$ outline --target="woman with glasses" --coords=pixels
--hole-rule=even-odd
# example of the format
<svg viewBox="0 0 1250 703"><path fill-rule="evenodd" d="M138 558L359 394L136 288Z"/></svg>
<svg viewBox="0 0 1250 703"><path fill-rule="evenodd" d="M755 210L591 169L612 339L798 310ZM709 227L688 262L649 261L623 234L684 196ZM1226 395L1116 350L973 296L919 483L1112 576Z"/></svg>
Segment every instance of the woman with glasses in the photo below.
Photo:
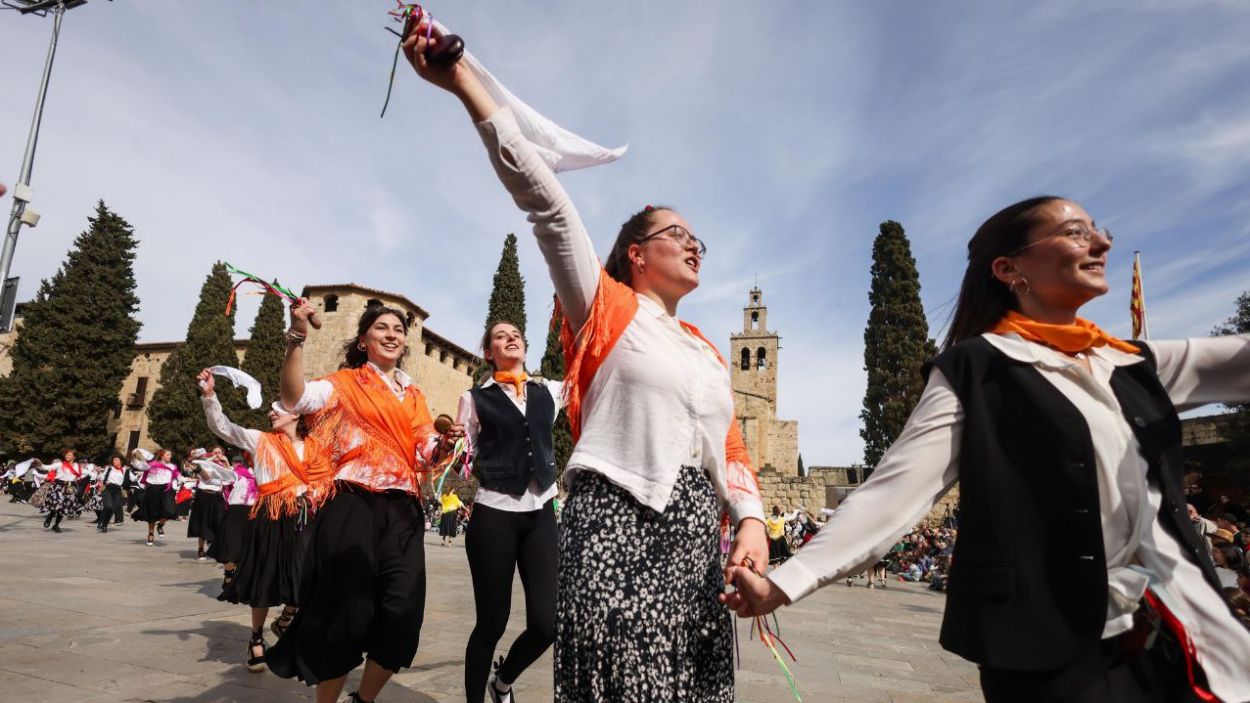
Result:
<svg viewBox="0 0 1250 703"><path fill-rule="evenodd" d="M940 640L945 648L979 664L986 701L1250 701L1250 679L1245 675L1250 633L1232 616L1219 591L1219 583L1201 538L1188 522L1182 485L1181 430L1177 412L1212 403L1250 401L1250 335L1170 341L1123 342L1078 316L1081 306L1109 291L1104 272L1113 241L1078 203L1058 197L1038 197L1008 206L983 224L968 244L969 262L945 346L928 370L927 386L901 435L863 486L853 492L804 550L765 578L735 568L737 592L724 599L743 616L766 614L869 564L929 511L952 484L960 482L961 514L949 575L947 604Z"/></svg>
<svg viewBox="0 0 1250 703"><path fill-rule="evenodd" d="M680 300L698 286L705 248L685 219L671 208L649 206L633 214L622 227L605 264L601 265L577 212L558 180L517 126L511 110L497 104L463 63L441 68L425 62L426 35L417 30L403 44L420 76L459 97L476 123L498 177L530 220L562 306L568 416L576 444L564 473L569 492L560 517L554 678L556 701L733 700L732 625L728 612L716 602L724 583L718 546L720 514L727 509L738 530L728 561L763 569L769 556L759 493L736 422L728 368L714 346L693 326L676 317Z"/></svg>

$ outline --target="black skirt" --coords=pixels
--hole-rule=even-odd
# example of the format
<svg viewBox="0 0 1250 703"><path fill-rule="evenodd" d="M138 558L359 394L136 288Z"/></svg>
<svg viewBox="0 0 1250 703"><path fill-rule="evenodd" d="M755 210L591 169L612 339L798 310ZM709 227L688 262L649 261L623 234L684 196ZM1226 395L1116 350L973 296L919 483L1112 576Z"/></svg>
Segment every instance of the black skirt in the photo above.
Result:
<svg viewBox="0 0 1250 703"><path fill-rule="evenodd" d="M457 531L457 515L456 511L450 511L441 513L439 528L440 537L448 537L455 538Z"/></svg>
<svg viewBox="0 0 1250 703"><path fill-rule="evenodd" d="M171 519L176 516L175 505L175 492L164 485L155 484L145 487L138 502L138 506L132 515L132 519L139 522L146 522L151 523Z"/></svg>
<svg viewBox="0 0 1250 703"><path fill-rule="evenodd" d="M282 516L274 521L263 510L250 522L249 539L237 563L235 578L223 590L217 600L259 608L266 608L281 605L297 605L302 565L310 531L297 516Z"/></svg>
<svg viewBox="0 0 1250 703"><path fill-rule="evenodd" d="M233 563L237 565L245 550L250 536L251 524L250 513L253 506L243 505L229 505L215 535L216 539L212 542L207 552L207 556L222 564Z"/></svg>
<svg viewBox="0 0 1250 703"><path fill-rule="evenodd" d="M425 604L424 518L416 497L398 490L376 492L342 481L335 483L336 493L320 508L312 525L303 566L299 597L300 608L286 632L268 652L265 660L271 671L283 678L295 677L310 685L345 675L362 663L364 654L390 672L410 666L417 651Z"/></svg>
<svg viewBox="0 0 1250 703"><path fill-rule="evenodd" d="M215 540L222 521L226 513L227 505L221 493L201 490L197 490L192 500L191 514L188 523L187 538L201 538L211 543Z"/></svg>

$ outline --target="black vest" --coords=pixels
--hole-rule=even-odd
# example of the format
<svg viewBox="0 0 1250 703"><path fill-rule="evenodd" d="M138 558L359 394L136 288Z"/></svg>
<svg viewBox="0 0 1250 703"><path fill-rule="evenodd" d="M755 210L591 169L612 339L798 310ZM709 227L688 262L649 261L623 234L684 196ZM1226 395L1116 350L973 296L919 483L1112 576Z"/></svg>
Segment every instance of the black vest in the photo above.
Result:
<svg viewBox="0 0 1250 703"><path fill-rule="evenodd" d="M474 388L471 392L480 425L474 466L481 487L511 495L523 495L532 479L544 490L554 483L556 472L552 443L552 430L556 414L555 402L547 388L541 383L529 383L526 388L527 394L526 410L524 415L498 384Z"/></svg>
<svg viewBox="0 0 1250 703"><path fill-rule="evenodd" d="M1093 443L1088 425L1078 409L1033 366L1007 357L979 336L947 350L933 361L954 388L965 414L959 469L961 512L948 585L948 597L940 638L943 647L972 661L992 667L1019 670L1054 670L1098 654L1107 611L1108 591ZM1116 368L1109 383L1148 463L1147 479L1163 493L1159 520L1217 591L1218 579L1200 536L1189 523L1182 486L1181 427L1176 411L1158 379L1153 354L1142 345L1145 362Z"/></svg>

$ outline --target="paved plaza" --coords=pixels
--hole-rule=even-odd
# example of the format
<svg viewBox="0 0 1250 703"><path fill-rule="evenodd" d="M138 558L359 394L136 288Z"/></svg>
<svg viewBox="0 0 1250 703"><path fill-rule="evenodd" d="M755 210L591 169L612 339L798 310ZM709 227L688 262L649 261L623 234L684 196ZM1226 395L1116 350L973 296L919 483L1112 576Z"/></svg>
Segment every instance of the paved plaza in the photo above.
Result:
<svg viewBox="0 0 1250 703"><path fill-rule="evenodd" d="M195 560L195 542L185 538L185 523L169 523L166 537L154 547L144 546L145 526L131 522L102 536L84 519L63 523L63 535L42 530L42 517L31 507L6 502L0 502L0 693L6 700L45 703L283 701L311 700L311 690L297 683L247 671L242 665L248 636L247 609L216 601L222 571L214 563ZM888 589L867 590L861 580L852 588L833 586L780 613L781 633L800 661L791 665L806 703L836 701L912 703L980 700L975 667L938 647L937 637L944 597L921 586L892 582ZM428 601L420 651L412 668L397 676L381 698L384 703L462 702L462 656L473 619L471 586L462 543L443 549L435 536L427 536ZM793 701L777 666L758 641L747 641L748 626L740 621L742 662L737 677L737 700L752 703ZM516 688L518 700L528 703L552 700L550 653L526 673ZM519 632L524 616L518 579L507 643Z"/></svg>

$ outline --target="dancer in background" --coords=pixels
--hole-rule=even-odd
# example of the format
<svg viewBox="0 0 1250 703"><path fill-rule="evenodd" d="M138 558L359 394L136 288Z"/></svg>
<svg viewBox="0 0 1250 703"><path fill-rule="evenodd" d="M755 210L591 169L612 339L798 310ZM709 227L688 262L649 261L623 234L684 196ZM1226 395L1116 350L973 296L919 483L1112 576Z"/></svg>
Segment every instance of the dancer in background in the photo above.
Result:
<svg viewBox="0 0 1250 703"><path fill-rule="evenodd" d="M126 470L121 456L115 454L111 459L109 465L102 470L100 479L102 486L102 505L97 524L97 529L101 532L107 532L110 521L115 525L121 525L124 508L124 498L122 492L122 487L126 479Z"/></svg>
<svg viewBox="0 0 1250 703"><path fill-rule="evenodd" d="M369 655L353 701L371 702L394 673L411 664L418 647L425 602L425 564L418 474L436 458L440 443L423 396L399 365L407 351L408 320L402 311L380 305L367 307L358 322L356 336L345 342L342 369L323 379L305 382L302 345L309 331L308 319L315 309L303 299L294 302L281 381L282 406L296 414L309 415L310 437L330 453L327 480L309 483L316 496L324 496L309 538L300 590L300 608L289 628L267 654L269 668L283 678L297 677L316 688L317 703L333 703L343 688L347 675Z"/></svg>
<svg viewBox="0 0 1250 703"><path fill-rule="evenodd" d="M678 700L696 694L703 702L733 700L733 641L730 614L716 602L724 584L718 542L720 513L727 509L738 529L728 563L762 566L768 562L763 510L747 452L734 420L729 370L713 345L694 327L676 317L679 301L698 286L705 247L682 216L669 208L646 207L623 224L606 264L601 266L578 214L553 172L515 121L511 108L500 109L467 65L436 66L426 62L427 35L419 29L408 36L403 47L420 76L459 97L475 123L497 175L531 222L562 307L569 421L577 442L565 472L570 491L561 515L554 678L556 701ZM656 657L658 642L666 656Z"/></svg>
<svg viewBox="0 0 1250 703"><path fill-rule="evenodd" d="M324 480L328 471L327 461L316 449L317 445L297 431L301 417L273 408L268 415L274 431L266 433L236 425L225 416L215 395L215 382L211 372L205 368L197 378L207 422L211 431L225 441L250 453L253 458L258 496L233 578L224 587L218 600L250 606L252 631L248 647L247 668L255 673L265 669L266 646L263 635L266 617L271 607L283 605L281 616L273 622L273 633L280 637L290 623L297 609L299 584L310 505L305 496L307 479ZM202 480L221 480L213 471L201 469Z"/></svg>
<svg viewBox="0 0 1250 703"><path fill-rule="evenodd" d="M62 532L60 525L65 517L77 517L82 509L82 505L77 499L77 482L82 476L82 467L75 461L76 455L73 450L65 450L61 461L51 465L45 483L35 495L40 511L46 513L44 527L58 533Z"/></svg>
<svg viewBox="0 0 1250 703"><path fill-rule="evenodd" d="M153 546L157 537L164 537L163 528L167 520L175 517L175 508L173 483L179 471L172 463L172 453L168 450L158 449L153 459L146 463L138 482L142 489L137 509L132 514L132 520L148 523L148 530L146 542L147 546Z"/></svg>
<svg viewBox="0 0 1250 703"><path fill-rule="evenodd" d="M439 534L444 547L450 546L458 531L458 520L459 512L465 506L453 489L449 486L440 500L440 513Z"/></svg>
<svg viewBox="0 0 1250 703"><path fill-rule="evenodd" d="M552 428L563 403L562 382L531 379L525 371L526 342L520 330L512 322L498 321L487 327L482 342L483 354L495 372L481 386L464 392L460 399L455 430L464 432L474 459L474 470L480 486L473 500L473 515L466 532L465 546L473 581L476 622L465 651L465 690L468 703L481 703L487 690L494 702L511 701L511 687L521 674L549 648L554 640L557 551L557 535L553 502L557 494ZM495 648L505 631L510 614L513 573L519 571L525 594L526 628L490 670Z"/></svg>
<svg viewBox="0 0 1250 703"><path fill-rule="evenodd" d="M203 560L207 558L206 546L215 542L227 511L227 504L222 495L222 482L220 476L197 465L196 476L198 481L193 499L186 537L198 539L197 560ZM223 452L214 451L205 457L224 466L227 462Z"/></svg>
<svg viewBox="0 0 1250 703"><path fill-rule="evenodd" d="M1201 537L1189 523L1182 483L1181 425L1176 412L1216 402L1250 402L1250 335L1125 343L1078 316L1081 306L1108 292L1105 271L1113 241L1078 203L1059 197L1038 197L1008 206L984 222L968 244L968 264L945 348L932 364L925 389L904 429L867 481L850 495L805 549L765 578L740 567L733 574L738 589L725 600L743 616L766 614L877 560L958 480L960 487L959 533L951 563L941 642L945 648L979 664L982 689L989 702L1250 701L1250 634L1229 611Z"/></svg>
<svg viewBox="0 0 1250 703"><path fill-rule="evenodd" d="M257 484L254 476L241 457L235 457L230 469L233 473L232 479L223 483L222 493L226 500L226 511L217 529L215 538L207 550L207 556L223 565L223 590L229 587L235 577L237 564L247 544L250 534L250 522L252 510L258 496Z"/></svg>

